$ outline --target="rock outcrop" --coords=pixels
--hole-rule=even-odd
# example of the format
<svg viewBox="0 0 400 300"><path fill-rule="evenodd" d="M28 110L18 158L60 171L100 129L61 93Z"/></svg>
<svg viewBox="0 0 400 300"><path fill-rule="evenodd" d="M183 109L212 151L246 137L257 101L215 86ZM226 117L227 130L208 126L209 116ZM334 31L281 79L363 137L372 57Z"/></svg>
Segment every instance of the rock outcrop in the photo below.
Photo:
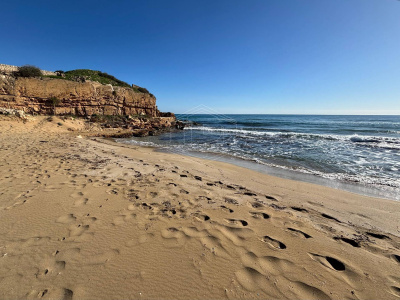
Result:
<svg viewBox="0 0 400 300"><path fill-rule="evenodd" d="M24 111L22 110L12 109L4 108L0 107L0 114L7 115L13 115L22 119L26 119L26 116Z"/></svg>
<svg viewBox="0 0 400 300"><path fill-rule="evenodd" d="M144 115L152 117L156 117L159 113L156 106L156 99L152 94L138 92L130 88L107 85L103 85L95 81L78 82L61 79L45 78L18 78L5 74L0 74L0 107L21 110L29 114L38 114L75 115L79 116L102 115Z"/></svg>

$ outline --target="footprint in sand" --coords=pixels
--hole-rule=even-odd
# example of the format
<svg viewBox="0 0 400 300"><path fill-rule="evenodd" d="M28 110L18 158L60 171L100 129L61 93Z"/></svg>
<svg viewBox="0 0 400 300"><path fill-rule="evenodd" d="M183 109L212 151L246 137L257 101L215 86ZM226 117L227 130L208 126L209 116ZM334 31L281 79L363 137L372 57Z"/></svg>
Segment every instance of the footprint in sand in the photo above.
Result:
<svg viewBox="0 0 400 300"><path fill-rule="evenodd" d="M299 207L292 206L291 209L299 212L308 212L308 210L303 208Z"/></svg>
<svg viewBox="0 0 400 300"><path fill-rule="evenodd" d="M265 198L272 201L279 201L277 199L271 196L265 195Z"/></svg>
<svg viewBox="0 0 400 300"><path fill-rule="evenodd" d="M301 236L307 239L310 238L312 238L312 236L298 229L293 228L289 228L287 229L293 233L293 234L297 236Z"/></svg>
<svg viewBox="0 0 400 300"><path fill-rule="evenodd" d="M223 205L219 207L223 208L221 209L227 212L232 213L235 211Z"/></svg>
<svg viewBox="0 0 400 300"><path fill-rule="evenodd" d="M190 239L185 233L178 229L174 227L171 227L161 230L161 235L164 240L164 246L168 248L177 248L182 246Z"/></svg>
<svg viewBox="0 0 400 300"><path fill-rule="evenodd" d="M268 205L270 206L269 207L273 208L275 210L283 210L287 208L284 206L279 206L273 203Z"/></svg>
<svg viewBox="0 0 400 300"><path fill-rule="evenodd" d="M250 196L256 196L258 195L252 192L244 192L243 195Z"/></svg>
<svg viewBox="0 0 400 300"><path fill-rule="evenodd" d="M90 217L90 214L88 214L85 216L85 220L86 222L84 223L93 223L97 221L98 219L95 217Z"/></svg>
<svg viewBox="0 0 400 300"><path fill-rule="evenodd" d="M310 257L314 260L319 262L326 267L337 271L345 271L346 269L346 267L344 263L337 259L329 256L325 256L312 253L309 253Z"/></svg>
<svg viewBox="0 0 400 300"><path fill-rule="evenodd" d="M206 221L210 220L210 217L204 214L199 213L195 213L194 215L198 220L202 221Z"/></svg>
<svg viewBox="0 0 400 300"><path fill-rule="evenodd" d="M66 224L74 222L76 219L76 217L72 214L68 214L66 215L60 216L56 221L57 223Z"/></svg>
<svg viewBox="0 0 400 300"><path fill-rule="evenodd" d="M387 236L387 235L376 233L370 232L366 232L366 234L377 239L389 239L390 241L390 237Z"/></svg>
<svg viewBox="0 0 400 300"><path fill-rule="evenodd" d="M227 203L235 205L239 205L239 202L235 199L230 198L226 198L223 200Z"/></svg>
<svg viewBox="0 0 400 300"><path fill-rule="evenodd" d="M118 226L123 224L132 219L134 219L136 218L136 214L134 213L125 213L118 216L115 218L114 219L112 224L115 226Z"/></svg>
<svg viewBox="0 0 400 300"><path fill-rule="evenodd" d="M279 241L268 236L264 236L262 239L262 241L266 243L271 247L274 249L278 249L281 250L286 249L286 245L283 243Z"/></svg>
<svg viewBox="0 0 400 300"><path fill-rule="evenodd" d="M76 200L74 203L74 207L79 207L87 204L89 199L87 198L83 198Z"/></svg>
<svg viewBox="0 0 400 300"><path fill-rule="evenodd" d="M56 276L60 274L65 268L66 262L64 261L56 261L53 257L53 261L49 261L45 264L46 266L47 267L43 267L42 270L39 271L35 274L36 278L46 278L52 276Z"/></svg>
<svg viewBox="0 0 400 300"><path fill-rule="evenodd" d="M360 247L360 243L358 241L351 239L343 237L334 237L334 240L341 241L345 242L345 243L349 244L354 247Z"/></svg>
<svg viewBox="0 0 400 300"><path fill-rule="evenodd" d="M149 195L153 198L157 197L158 195L158 193L156 192L150 192Z"/></svg>
<svg viewBox="0 0 400 300"><path fill-rule="evenodd" d="M54 192L58 190L59 189L55 186L47 186L42 190L45 192Z"/></svg>
<svg viewBox="0 0 400 300"><path fill-rule="evenodd" d="M70 226L69 231L70 231L69 234L70 237L78 237L85 233L88 230L90 226L88 225L84 225L78 224L80 225L74 225Z"/></svg>
<svg viewBox="0 0 400 300"><path fill-rule="evenodd" d="M119 193L118 189L115 188L113 189L108 190L105 192L111 195L118 195Z"/></svg>
<svg viewBox="0 0 400 300"><path fill-rule="evenodd" d="M271 216L266 213L262 212L249 212L252 217L258 219L269 219L270 217Z"/></svg>
<svg viewBox="0 0 400 300"><path fill-rule="evenodd" d="M41 298L50 299L71 300L73 299L73 291L69 289L65 288L47 288L49 289L44 289L39 291L35 290L32 291L26 295L27 299L34 299Z"/></svg>
<svg viewBox="0 0 400 300"><path fill-rule="evenodd" d="M161 235L162 237L167 239L176 238L181 238L185 237L185 234L181 231L175 227L168 227L170 228L162 229L161 231Z"/></svg>
<svg viewBox="0 0 400 300"><path fill-rule="evenodd" d="M4 208L4 210L9 210L13 208L17 207L28 202L27 199L23 199L25 200L15 202L13 205L9 206Z"/></svg>
<svg viewBox="0 0 400 300"><path fill-rule="evenodd" d="M79 198L84 196L85 195L81 192L77 192L70 195L72 198Z"/></svg>
<svg viewBox="0 0 400 300"><path fill-rule="evenodd" d="M134 201L139 199L138 192L140 192L133 189L130 189L126 194L127 197L130 198L129 201Z"/></svg>
<svg viewBox="0 0 400 300"><path fill-rule="evenodd" d="M151 210L154 208L152 206L144 202L140 204L140 207L143 209L147 210Z"/></svg>
<svg viewBox="0 0 400 300"><path fill-rule="evenodd" d="M390 288L390 292L394 295L398 297L400 297L400 288L396 286L391 286Z"/></svg>
<svg viewBox="0 0 400 300"><path fill-rule="evenodd" d="M400 255L393 254L392 256L391 254L391 257L395 262L400 263Z"/></svg>
<svg viewBox="0 0 400 300"><path fill-rule="evenodd" d="M251 205L249 206L256 209L260 209L265 207L266 206L262 203L258 202L252 202L248 204Z"/></svg>
<svg viewBox="0 0 400 300"><path fill-rule="evenodd" d="M196 201L207 201L208 204L210 204L217 203L210 198L211 197L203 196L198 196L196 199Z"/></svg>
<svg viewBox="0 0 400 300"><path fill-rule="evenodd" d="M327 219L329 219L335 221L339 223L341 223L341 221L340 221L336 218L327 214L323 213L322 212L321 216Z"/></svg>
<svg viewBox="0 0 400 300"><path fill-rule="evenodd" d="M59 259L68 261L72 259L79 259L81 250L79 247L73 247L75 248L71 248L63 250L57 250L53 252L53 256L58 258ZM64 266L65 268L65 265Z"/></svg>
<svg viewBox="0 0 400 300"><path fill-rule="evenodd" d="M242 227L248 226L248 222L244 220L234 219L225 219L226 222L230 224L244 226Z"/></svg>

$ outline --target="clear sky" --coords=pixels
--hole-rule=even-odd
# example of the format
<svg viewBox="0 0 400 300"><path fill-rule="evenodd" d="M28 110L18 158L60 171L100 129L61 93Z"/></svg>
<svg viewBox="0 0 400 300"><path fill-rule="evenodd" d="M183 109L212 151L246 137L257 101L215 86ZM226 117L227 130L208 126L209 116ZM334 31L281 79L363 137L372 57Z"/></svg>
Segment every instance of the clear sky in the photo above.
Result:
<svg viewBox="0 0 400 300"><path fill-rule="evenodd" d="M4 1L1 5L0 63L16 65L31 64L47 70L89 68L109 73L124 81L145 87L156 96L160 110L181 113L203 104L221 113L291 113L314 114L400 114L400 0L187 0L87 1L83 0L55 1L15 1Z"/></svg>

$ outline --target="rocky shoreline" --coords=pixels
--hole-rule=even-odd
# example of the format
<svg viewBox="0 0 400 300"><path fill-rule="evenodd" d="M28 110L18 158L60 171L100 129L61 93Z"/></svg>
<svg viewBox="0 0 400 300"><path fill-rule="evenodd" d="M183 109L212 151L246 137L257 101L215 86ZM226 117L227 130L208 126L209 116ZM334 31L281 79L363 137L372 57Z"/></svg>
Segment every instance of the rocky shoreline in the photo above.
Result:
<svg viewBox="0 0 400 300"><path fill-rule="evenodd" d="M1 119L6 120L17 119L24 122L36 121L37 118L41 118L43 122L55 123L58 127L68 123L81 123L79 128L68 127L68 131L77 131L86 136L110 138L119 138L140 137L156 135L166 132L178 130L182 130L186 124L175 119L177 118L171 113L164 117L148 117L140 116L136 117L128 116L101 116L95 115L86 117L72 116L37 116L26 114L23 110L9 109L0 107L0 113Z"/></svg>
<svg viewBox="0 0 400 300"><path fill-rule="evenodd" d="M103 130L104 131L97 136L105 137L122 138L151 136L160 134L166 132L178 130L182 130L185 126L183 122L176 120L175 116L172 114L168 117L156 117L152 118L140 117L134 118L130 116L121 116L117 117L111 116L103 117L105 116L92 116L88 122L93 122L98 123Z"/></svg>

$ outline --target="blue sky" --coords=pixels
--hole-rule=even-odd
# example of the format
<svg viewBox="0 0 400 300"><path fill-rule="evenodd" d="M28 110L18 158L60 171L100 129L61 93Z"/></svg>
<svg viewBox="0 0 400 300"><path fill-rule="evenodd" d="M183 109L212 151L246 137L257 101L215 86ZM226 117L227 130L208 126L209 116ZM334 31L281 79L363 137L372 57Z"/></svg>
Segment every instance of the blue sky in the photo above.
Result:
<svg viewBox="0 0 400 300"><path fill-rule="evenodd" d="M127 82L145 87L156 96L160 110L182 113L198 105L205 105L221 113L290 113L313 114L400 114L400 1L392 0L213 0L209 0L83 1L16 1L2 2L2 44L0 48L0 63L16 65L32 64L46 70L86 68L107 72Z"/></svg>

